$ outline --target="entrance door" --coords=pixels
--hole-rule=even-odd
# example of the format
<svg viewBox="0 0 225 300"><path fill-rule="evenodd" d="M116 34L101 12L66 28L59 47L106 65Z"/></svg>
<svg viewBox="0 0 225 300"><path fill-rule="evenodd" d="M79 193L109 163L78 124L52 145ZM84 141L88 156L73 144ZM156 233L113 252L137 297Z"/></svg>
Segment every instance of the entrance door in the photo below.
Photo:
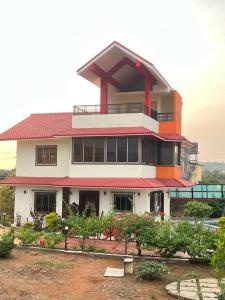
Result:
<svg viewBox="0 0 225 300"><path fill-rule="evenodd" d="M99 191L80 191L79 194L79 205L80 211L81 213L85 212L87 215L88 216L92 214L99 216Z"/></svg>
<svg viewBox="0 0 225 300"><path fill-rule="evenodd" d="M164 213L164 193L161 191L154 191L156 192L151 192L150 197L150 212L156 212L154 213L159 212Z"/></svg>

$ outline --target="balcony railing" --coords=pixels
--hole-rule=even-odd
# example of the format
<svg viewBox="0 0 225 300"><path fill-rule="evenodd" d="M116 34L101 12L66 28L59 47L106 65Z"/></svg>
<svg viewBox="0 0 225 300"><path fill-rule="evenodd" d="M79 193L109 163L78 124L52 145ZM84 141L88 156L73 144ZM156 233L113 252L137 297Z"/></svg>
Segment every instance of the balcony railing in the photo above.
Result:
<svg viewBox="0 0 225 300"><path fill-rule="evenodd" d="M157 113L157 120L160 122L164 121L162 122L174 121L174 113L170 112L168 113Z"/></svg>
<svg viewBox="0 0 225 300"><path fill-rule="evenodd" d="M120 104L122 103L118 104L109 104L105 106L97 105L90 105L74 106L73 109L73 114L76 115L83 115L102 114L113 114L134 113L143 113L147 115L147 107L142 103L126 103ZM159 121L169 121L173 120L173 113L156 113L158 112L152 109L151 110L151 118L152 118Z"/></svg>

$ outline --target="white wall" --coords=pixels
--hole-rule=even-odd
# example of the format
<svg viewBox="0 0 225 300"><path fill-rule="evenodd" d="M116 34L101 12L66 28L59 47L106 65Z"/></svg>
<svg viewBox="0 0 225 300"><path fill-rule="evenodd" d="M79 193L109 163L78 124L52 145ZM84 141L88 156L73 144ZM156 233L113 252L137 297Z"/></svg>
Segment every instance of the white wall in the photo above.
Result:
<svg viewBox="0 0 225 300"><path fill-rule="evenodd" d="M43 177L41 176L50 177L63 177L69 175L69 167L71 163L70 158L71 148L72 150L71 142L71 138L66 138L62 139L54 139L18 141L17 144L17 149L16 172L16 176L32 176ZM57 166L35 166L35 153L37 145L57 145Z"/></svg>
<svg viewBox="0 0 225 300"><path fill-rule="evenodd" d="M159 125L157 121L144 114L140 113L129 113L125 114L107 114L85 115L73 115L72 120L72 127L75 128L94 128L115 127L145 127L157 133L159 132Z"/></svg>
<svg viewBox="0 0 225 300"><path fill-rule="evenodd" d="M44 191L48 190L52 190L56 191L56 211L60 216L62 213L62 188L38 187L34 186L30 187L22 186L17 186L15 190L15 218L18 213L22 218L21 222L26 222L28 217L28 220L33 220L30 216L30 211L33 211L34 207L33 201L34 201L33 191L36 190ZM158 190L156 189L141 189L137 190L131 190L136 193L134 195L134 213L144 213L145 211L150 212L150 199L149 195L151 191ZM101 214L102 211L106 214L112 211L113 198L112 189L106 189L100 189L99 207L99 213ZM164 205L165 215L169 217L170 215L170 197L168 193L168 189L164 189ZM74 202L79 204L79 190L88 190L86 189L82 189L70 188L71 193L70 196L70 203ZM99 189L88 189L97 191ZM23 192L26 191L26 193Z"/></svg>
<svg viewBox="0 0 225 300"><path fill-rule="evenodd" d="M88 178L89 177L99 178L97 177L104 178L111 178L109 177L115 178L119 177L126 178L126 177L131 178L155 178L156 176L156 167L152 166L142 165L132 165L126 164L122 165L116 164L112 165L108 164L71 164L70 170L69 177L73 177L77 178L82 177Z"/></svg>
<svg viewBox="0 0 225 300"><path fill-rule="evenodd" d="M22 222L26 222L28 217L28 220L32 220L30 213L34 208L34 196L33 192L34 190L47 191L52 190L56 191L56 211L60 216L62 213L62 190L61 188L57 188L34 186L16 186L15 191L15 203L14 216L16 217L17 214L21 215L21 220Z"/></svg>

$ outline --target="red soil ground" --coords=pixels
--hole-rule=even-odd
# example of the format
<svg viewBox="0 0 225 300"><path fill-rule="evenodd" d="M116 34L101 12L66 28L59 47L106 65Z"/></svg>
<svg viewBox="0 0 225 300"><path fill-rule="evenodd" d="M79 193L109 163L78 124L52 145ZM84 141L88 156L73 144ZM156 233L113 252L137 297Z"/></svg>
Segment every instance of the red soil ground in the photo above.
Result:
<svg viewBox="0 0 225 300"><path fill-rule="evenodd" d="M195 271L200 273L202 278L211 276L211 270L210 266L189 264L185 265L169 264L170 274L165 278L161 280L147 281L137 281L133 275L127 276L123 278L106 278L103 276L107 266L121 268L124 261L108 259L89 257L81 255L71 255L63 253L56 253L15 249L10 259L0 259L0 299L3 300L63 300L103 300L107 299L112 300L132 299L147 300L153 299L158 300L168 300L173 299L165 292L165 285L170 282L174 281L179 277L190 271Z"/></svg>

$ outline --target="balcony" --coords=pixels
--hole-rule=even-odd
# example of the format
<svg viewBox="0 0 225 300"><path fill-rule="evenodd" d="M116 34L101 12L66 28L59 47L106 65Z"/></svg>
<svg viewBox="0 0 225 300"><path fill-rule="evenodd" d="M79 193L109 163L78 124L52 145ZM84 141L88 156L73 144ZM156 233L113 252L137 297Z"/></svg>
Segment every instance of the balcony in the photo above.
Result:
<svg viewBox="0 0 225 300"><path fill-rule="evenodd" d="M109 104L105 106L97 105L88 105L74 106L73 109L73 115L87 115L106 114L117 114L138 113L142 113L146 115L147 115L147 107L142 103L126 103L120 104L122 103L118 104ZM151 110L151 118L158 121L173 121L173 113L156 113L158 112L152 109Z"/></svg>

